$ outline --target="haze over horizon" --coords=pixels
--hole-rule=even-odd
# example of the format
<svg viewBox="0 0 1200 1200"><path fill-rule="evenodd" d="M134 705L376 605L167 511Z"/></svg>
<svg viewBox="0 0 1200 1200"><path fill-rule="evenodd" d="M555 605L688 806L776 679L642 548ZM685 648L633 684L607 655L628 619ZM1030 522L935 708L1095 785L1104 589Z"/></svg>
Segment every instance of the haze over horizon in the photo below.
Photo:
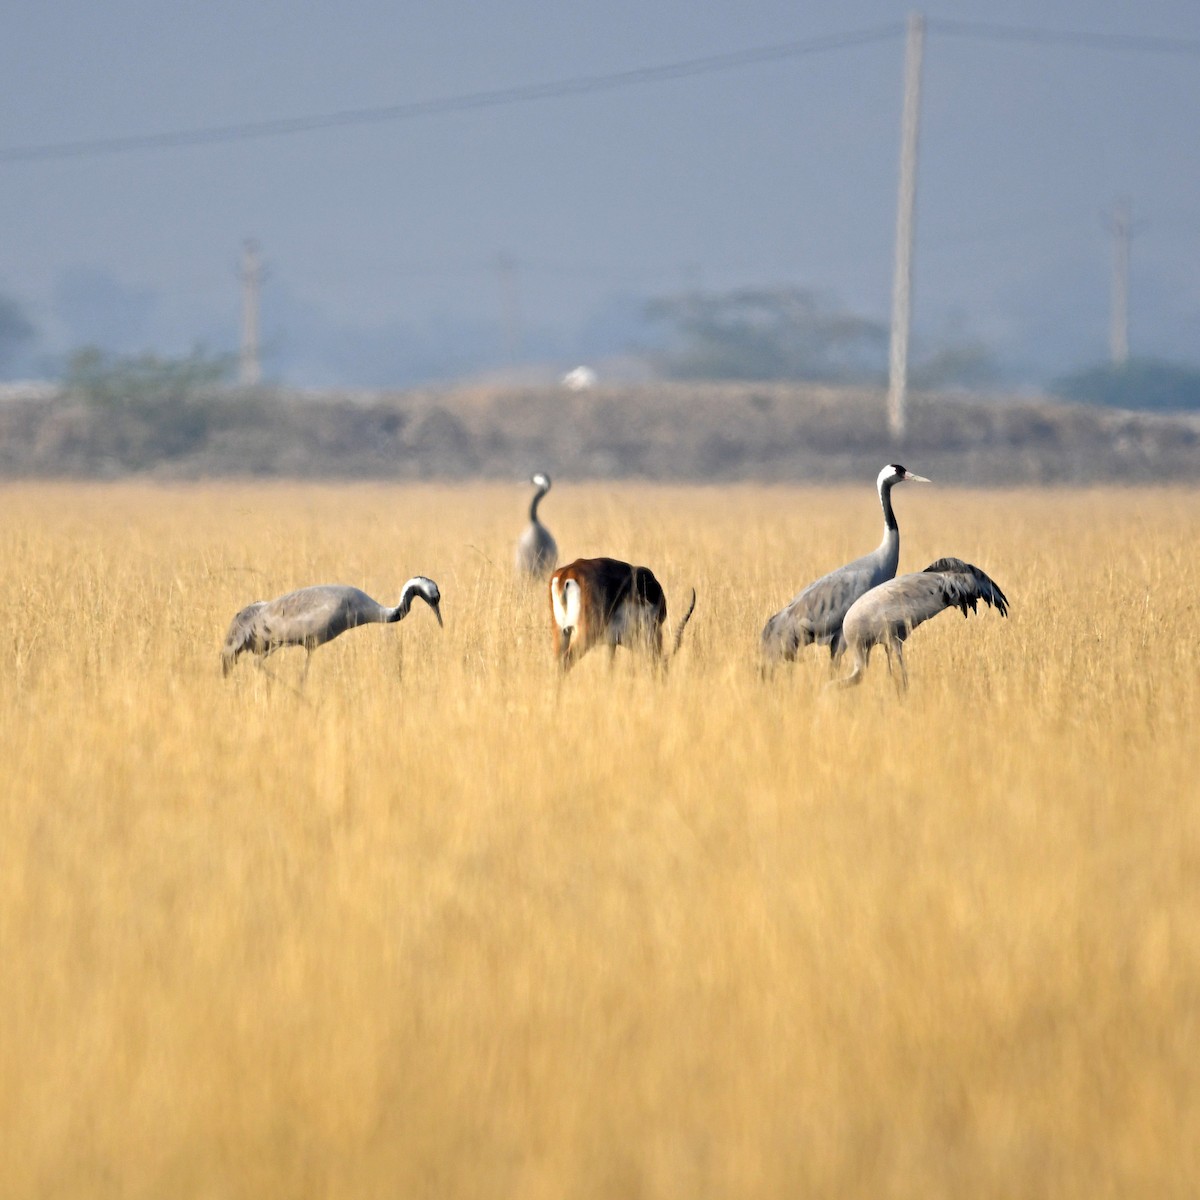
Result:
<svg viewBox="0 0 1200 1200"><path fill-rule="evenodd" d="M398 386L530 363L564 366L623 353L646 340L645 301L686 290L795 285L873 319L886 320L890 303L906 3L860 0L813 12L769 0L749 5L619 4L583 11L529 1L401 9L381 3L241 6L223 0L189 11L125 2L99 8L71 0L52 9L27 5L10 14L0 54L9 101L0 148L0 210L8 235L0 255L0 292L25 312L37 335L3 370L9 378L46 372L83 343L117 353L237 349L241 243L257 238L269 271L262 298L266 377L305 386ZM1191 361L1200 317L1199 9L1180 0L1141 4L970 0L927 16L913 321L917 340L966 338L986 345L1013 382L1033 382L1106 356L1112 247L1105 215L1127 197L1135 219L1130 296L1132 352ZM257 123L458 99L463 102L255 137ZM743 63L621 82L607 77L763 47L781 48ZM230 136L111 152L107 140L220 128ZM524 98L512 90L596 78L588 84ZM22 156L28 147L60 147L53 157Z"/></svg>

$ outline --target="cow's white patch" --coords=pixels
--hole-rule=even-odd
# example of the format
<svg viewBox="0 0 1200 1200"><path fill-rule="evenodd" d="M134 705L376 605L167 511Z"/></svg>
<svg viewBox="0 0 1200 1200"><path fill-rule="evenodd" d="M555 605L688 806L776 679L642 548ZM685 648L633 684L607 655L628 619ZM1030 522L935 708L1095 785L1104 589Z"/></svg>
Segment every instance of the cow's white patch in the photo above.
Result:
<svg viewBox="0 0 1200 1200"><path fill-rule="evenodd" d="M556 579L552 581L551 595L554 618L559 630L578 627L581 605L581 592L578 582L572 579L560 580Z"/></svg>

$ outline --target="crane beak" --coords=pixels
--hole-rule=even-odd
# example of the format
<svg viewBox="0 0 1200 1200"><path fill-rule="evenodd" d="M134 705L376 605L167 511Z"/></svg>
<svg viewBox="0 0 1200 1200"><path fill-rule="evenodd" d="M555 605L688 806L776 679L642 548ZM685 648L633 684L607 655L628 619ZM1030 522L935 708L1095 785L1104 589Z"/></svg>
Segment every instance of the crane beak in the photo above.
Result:
<svg viewBox="0 0 1200 1200"><path fill-rule="evenodd" d="M933 482L928 478L913 474L910 472L906 472L905 479L907 481L930 483Z"/></svg>
<svg viewBox="0 0 1200 1200"><path fill-rule="evenodd" d="M432 605L432 609L439 625L439 627L444 628L444 624L439 605Z"/></svg>

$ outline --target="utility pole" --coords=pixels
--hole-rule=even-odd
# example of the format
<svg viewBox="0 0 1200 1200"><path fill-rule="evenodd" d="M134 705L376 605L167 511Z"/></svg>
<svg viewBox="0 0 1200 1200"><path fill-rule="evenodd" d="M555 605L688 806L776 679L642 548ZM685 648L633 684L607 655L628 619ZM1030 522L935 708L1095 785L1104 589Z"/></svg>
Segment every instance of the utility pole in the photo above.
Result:
<svg viewBox="0 0 1200 1200"><path fill-rule="evenodd" d="M247 239L244 243L241 275L242 287L242 337L239 364L239 381L242 386L257 386L261 381L260 336L260 299L263 270L257 242L253 239Z"/></svg>
<svg viewBox="0 0 1200 1200"><path fill-rule="evenodd" d="M1132 228L1130 201L1125 197L1117 202L1109 227L1113 240L1113 267L1110 330L1110 356L1112 367L1119 368L1126 364L1129 357L1129 280Z"/></svg>
<svg viewBox="0 0 1200 1200"><path fill-rule="evenodd" d="M898 443L905 436L909 339L910 335L914 221L922 64L925 21L921 14L913 12L908 17L905 64L905 85L902 116L900 170L898 198L887 407L889 433Z"/></svg>
<svg viewBox="0 0 1200 1200"><path fill-rule="evenodd" d="M495 260L501 308L501 324L506 356L510 365L515 365L519 361L521 350L521 333L516 278L517 263L513 257L502 251Z"/></svg>

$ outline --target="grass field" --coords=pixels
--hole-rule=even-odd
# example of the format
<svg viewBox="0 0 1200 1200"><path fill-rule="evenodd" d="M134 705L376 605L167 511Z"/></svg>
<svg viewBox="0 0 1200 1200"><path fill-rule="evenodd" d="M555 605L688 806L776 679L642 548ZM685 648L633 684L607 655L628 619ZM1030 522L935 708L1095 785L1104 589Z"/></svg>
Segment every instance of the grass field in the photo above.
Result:
<svg viewBox="0 0 1200 1200"><path fill-rule="evenodd" d="M898 702L880 655L861 689L826 693L827 661L816 653L764 686L754 665L758 629L804 582L878 542L880 520L869 482L842 489L557 487L542 508L566 558L604 552L653 566L675 611L692 584L700 600L677 664L661 683L627 656L592 655L558 687L543 591L516 587L508 565L528 492L520 487L10 486L0 491L0 1176L5 1197L613 1197L1190 1197L1200 1192L1200 565L1200 495L1184 490L1002 492L899 488L902 571L951 553L983 566L1009 594L1011 617L942 615L909 642L910 695ZM356 630L317 652L302 690L300 650L220 676L218 650L236 608L310 582L355 583L389 604L418 571L441 584L445 632L421 603L401 625Z"/></svg>

